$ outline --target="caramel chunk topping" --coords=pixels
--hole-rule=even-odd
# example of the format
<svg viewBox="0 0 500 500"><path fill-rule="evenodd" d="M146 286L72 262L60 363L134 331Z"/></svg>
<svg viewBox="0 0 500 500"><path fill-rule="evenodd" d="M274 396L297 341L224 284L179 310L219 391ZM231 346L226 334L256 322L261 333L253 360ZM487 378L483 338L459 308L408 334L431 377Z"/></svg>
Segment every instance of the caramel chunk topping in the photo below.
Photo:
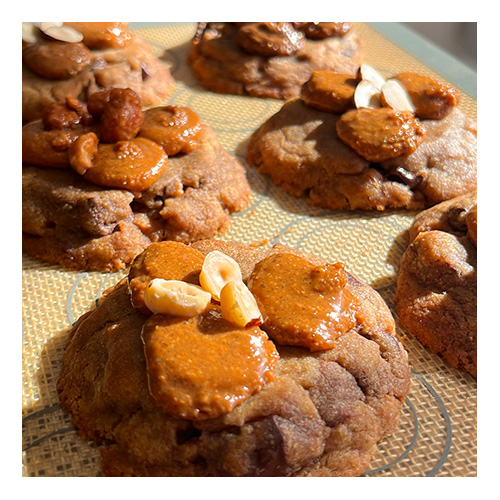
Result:
<svg viewBox="0 0 500 500"><path fill-rule="evenodd" d="M65 22L64 25L72 28L79 32L83 35L83 43L88 47L93 49L120 48L129 44L132 39L132 35L128 30L129 22Z"/></svg>
<svg viewBox="0 0 500 500"><path fill-rule="evenodd" d="M248 53L260 55L265 57L280 56L288 56L293 54L302 49L305 43L304 34L294 29L291 23L285 22L252 22L241 25L236 36L236 41L239 46Z"/></svg>
<svg viewBox="0 0 500 500"><path fill-rule="evenodd" d="M79 73L92 62L92 55L85 45L81 43L68 43L57 41L40 41L32 44L28 44L23 48L22 53L23 61L29 69L41 77L55 80L66 79L74 76Z"/></svg>
<svg viewBox="0 0 500 500"><path fill-rule="evenodd" d="M336 124L337 136L367 161L376 163L403 155L409 155L416 149L423 139L426 132L411 112L396 111L389 108L380 108L376 109L362 108L348 111L340 117Z"/></svg>
<svg viewBox="0 0 500 500"><path fill-rule="evenodd" d="M314 39L322 39L332 37L343 37L351 30L351 23L341 22L306 22L304 23L292 23L302 31L303 31L307 38Z"/></svg>
<svg viewBox="0 0 500 500"><path fill-rule="evenodd" d="M128 141L120 141L112 144L100 143L95 154L92 167L85 172L84 178L95 184L106 187L119 188L139 192L148 189L165 171L168 165L168 158L160 146L150 140L139 137Z"/></svg>
<svg viewBox="0 0 500 500"><path fill-rule="evenodd" d="M300 257L287 253L278 253L265 258L256 265L248 284L258 304L264 320L262 327L272 339L283 345L290 345L307 347L312 351L331 349L338 337L356 325L356 310L353 297L346 288L347 277L342 264L327 264L317 267Z"/></svg>
<svg viewBox="0 0 500 500"><path fill-rule="evenodd" d="M173 156L179 153L188 153L195 149L197 142L197 138L201 129L201 120L195 112L186 107L178 106L165 106L150 109L145 111L144 116L144 121L139 136L153 140L161 146L168 156Z"/></svg>
<svg viewBox="0 0 500 500"><path fill-rule="evenodd" d="M158 314L151 316L143 326L142 337L145 348L147 372L151 393L160 409L173 417L194 420L214 418L229 412L259 390L274 378L274 372L279 356L274 345L257 326L240 329L224 320L217 306L213 306L204 314L187 319Z"/></svg>
<svg viewBox="0 0 500 500"><path fill-rule="evenodd" d="M165 241L152 244L134 260L128 275L128 282L133 306L145 315L151 314L144 301L144 291L151 281L156 278L161 278L167 280L179 280L194 284L199 284L199 277L204 261L204 255L200 252L189 246L173 241Z"/></svg>
<svg viewBox="0 0 500 500"><path fill-rule="evenodd" d="M311 77L303 86L301 90L301 97L307 105L323 111L341 114L349 109L354 107L354 94L357 83L357 79L354 75L341 74L326 70L317 70L312 73Z"/></svg>
<svg viewBox="0 0 500 500"><path fill-rule="evenodd" d="M405 88L410 96L415 108L415 115L421 119L441 119L448 115L459 102L459 94L457 90L450 85L428 76L406 72L399 74L395 77Z"/></svg>

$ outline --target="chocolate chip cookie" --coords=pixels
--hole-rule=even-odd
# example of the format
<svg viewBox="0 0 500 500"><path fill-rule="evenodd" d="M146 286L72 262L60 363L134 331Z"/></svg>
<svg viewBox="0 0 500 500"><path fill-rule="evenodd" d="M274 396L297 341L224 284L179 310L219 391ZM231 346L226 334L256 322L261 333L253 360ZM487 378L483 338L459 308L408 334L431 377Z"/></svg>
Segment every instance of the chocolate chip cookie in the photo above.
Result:
<svg viewBox="0 0 500 500"><path fill-rule="evenodd" d="M477 198L475 192L439 204L417 215L409 233L410 243L402 257L397 283L396 302L399 319L404 328L432 351L441 355L453 366L465 370L475 377L477 373Z"/></svg>
<svg viewBox="0 0 500 500"><path fill-rule="evenodd" d="M303 87L301 97L285 103L283 108L261 125L251 136L247 152L248 162L293 196L304 197L311 204L335 210L382 210L394 208L411 209L422 209L477 189L477 141L476 124L457 107L456 93L436 80L417 75L402 80L412 92L406 90L392 78L390 87L398 86L399 92L410 95L406 98L407 109L394 109L384 99L376 88L371 97L380 96L376 104L371 103L363 89L369 81L361 78L359 73L340 76L328 71L317 71Z"/></svg>
<svg viewBox="0 0 500 500"><path fill-rule="evenodd" d="M188 57L188 61L196 77L204 87L214 92L281 99L299 95L301 86L310 76L314 69L328 69L340 72L354 72L362 60L362 43L349 23L213 23L198 23L198 28Z"/></svg>
<svg viewBox="0 0 500 500"><path fill-rule="evenodd" d="M69 412L82 435L101 443L102 471L106 476L358 476L366 469L379 441L395 429L409 386L410 372L406 352L394 334L395 323L384 301L375 291L345 270L340 263L333 265L319 258L278 245L271 249L257 248L234 242L203 240L188 246L173 241L151 244L132 266L129 275L108 292L95 309L83 315L69 333L58 385L61 406ZM234 314L224 312L225 291L234 281L226 282L219 297L210 299L199 312L191 312L186 302L198 299L190 292L177 302L182 311L174 314L144 310L157 282L190 288L205 286L206 262L216 251L240 265L238 279L256 299L262 315L260 321L251 321L245 326L236 326ZM315 297L320 289L324 292L322 304L294 304L296 291L288 282L301 281L301 293ZM159 294L154 299L165 306L173 297ZM313 332L332 341L318 346ZM291 306L294 310L297 330L287 318ZM339 313L340 322L330 322Z"/></svg>

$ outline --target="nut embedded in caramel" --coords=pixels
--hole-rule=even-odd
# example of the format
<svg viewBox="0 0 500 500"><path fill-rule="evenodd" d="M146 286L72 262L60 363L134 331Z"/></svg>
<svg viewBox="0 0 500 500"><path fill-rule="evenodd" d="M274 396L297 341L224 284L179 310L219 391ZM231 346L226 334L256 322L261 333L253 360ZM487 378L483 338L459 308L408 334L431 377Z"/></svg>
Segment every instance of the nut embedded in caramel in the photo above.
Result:
<svg viewBox="0 0 500 500"><path fill-rule="evenodd" d="M378 163L388 159L410 154L416 149L423 139L426 132L411 112L401 112L386 108L373 109L369 108L361 108L348 111L340 117L336 124L337 134L340 140L349 146L359 155L368 161Z"/></svg>
<svg viewBox="0 0 500 500"><path fill-rule="evenodd" d="M132 90L127 88L125 89L113 88L96 93L90 96L89 101L89 109L92 114L100 118L100 136L102 141L112 143L133 139L138 133L143 123L144 118L142 110L142 102L138 95Z"/></svg>

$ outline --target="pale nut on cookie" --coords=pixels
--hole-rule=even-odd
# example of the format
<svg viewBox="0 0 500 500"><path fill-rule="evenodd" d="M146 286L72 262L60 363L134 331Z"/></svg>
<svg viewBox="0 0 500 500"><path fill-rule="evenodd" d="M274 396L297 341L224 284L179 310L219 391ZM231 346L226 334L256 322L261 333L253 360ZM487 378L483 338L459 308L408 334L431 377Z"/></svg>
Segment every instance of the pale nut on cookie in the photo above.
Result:
<svg viewBox="0 0 500 500"><path fill-rule="evenodd" d="M206 255L199 278L200 283L203 288L211 293L214 299L220 300L221 291L226 284L231 281L242 281L242 277L241 270L237 262L233 259L220 251L216 250L211 252Z"/></svg>
<svg viewBox="0 0 500 500"><path fill-rule="evenodd" d="M222 289L220 293L220 303L222 315L225 320L238 326L243 328L263 324L263 319L256 301L253 295L246 285L241 281L229 281Z"/></svg>
<svg viewBox="0 0 500 500"><path fill-rule="evenodd" d="M144 292L144 301L146 306L154 313L186 317L193 317L205 311L211 302L211 294L200 287L183 281L175 280L167 280L160 278L155 278L149 284Z"/></svg>

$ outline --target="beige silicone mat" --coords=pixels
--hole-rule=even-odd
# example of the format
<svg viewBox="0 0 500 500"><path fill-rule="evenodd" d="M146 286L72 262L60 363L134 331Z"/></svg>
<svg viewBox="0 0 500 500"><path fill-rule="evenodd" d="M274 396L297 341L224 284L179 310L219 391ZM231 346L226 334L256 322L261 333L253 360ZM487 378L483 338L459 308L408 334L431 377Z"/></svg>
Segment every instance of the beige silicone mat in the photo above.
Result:
<svg viewBox="0 0 500 500"><path fill-rule="evenodd" d="M406 232L415 214L396 212L372 213L349 213L311 208L303 200L293 198L248 166L244 158L246 143L252 132L266 119L281 107L282 101L216 94L206 91L197 84L185 62L189 41L195 30L195 24L176 24L143 28L135 30L152 44L156 54L170 65L177 84L170 102L191 107L216 131L224 147L246 166L253 193L250 206L232 217L232 227L220 238L258 245L271 245L276 242L314 253L332 261L343 261L349 270L376 288L394 312L395 281L399 261L407 243ZM66 272L57 267L41 264L24 255L22 280L23 298L22 316L23 332L23 476L99 476L100 455L96 447L79 438L69 417L60 410L55 388L66 336L71 325L84 311L93 306L100 293L123 276L124 272L113 274ZM437 356L427 351L398 327L398 334L409 353L413 376L411 391L403 410L400 426L392 435L381 443L366 476L477 476L476 380L467 374L451 368ZM404 71L434 73L365 24L357 24L356 28L366 44L366 60L387 76ZM476 101L464 94L460 105L467 114L476 117Z"/></svg>

